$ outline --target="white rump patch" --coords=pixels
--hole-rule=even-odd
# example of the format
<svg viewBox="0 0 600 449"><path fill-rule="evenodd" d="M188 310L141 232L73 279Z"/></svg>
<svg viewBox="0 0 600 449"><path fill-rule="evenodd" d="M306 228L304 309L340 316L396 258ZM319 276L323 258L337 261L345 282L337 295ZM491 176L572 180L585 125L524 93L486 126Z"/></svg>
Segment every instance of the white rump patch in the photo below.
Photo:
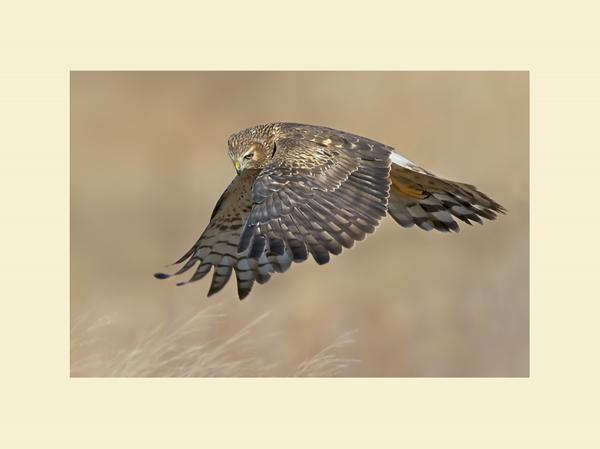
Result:
<svg viewBox="0 0 600 449"><path fill-rule="evenodd" d="M412 168L416 166L414 163L397 153L391 150L390 154L390 158L392 162L394 164L409 168Z"/></svg>

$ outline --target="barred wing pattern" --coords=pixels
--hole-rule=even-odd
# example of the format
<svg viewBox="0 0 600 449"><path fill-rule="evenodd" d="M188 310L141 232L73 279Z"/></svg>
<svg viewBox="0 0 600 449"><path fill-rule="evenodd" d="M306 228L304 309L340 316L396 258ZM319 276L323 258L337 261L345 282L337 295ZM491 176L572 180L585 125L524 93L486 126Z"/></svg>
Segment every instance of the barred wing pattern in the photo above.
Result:
<svg viewBox="0 0 600 449"><path fill-rule="evenodd" d="M193 247L182 257L175 264L186 262L174 275L178 275L188 271L197 264L194 275L187 281L176 284L183 285L202 279L214 267L213 278L208 292L209 296L221 290L226 284L235 270L240 298L246 296L255 280L262 284L268 280L273 269L271 263L265 253L250 258L247 251L239 254L237 250L240 235L243 225L252 207L251 189L258 172L257 170L249 170L234 179L216 204L207 227ZM286 262L285 258L273 258L272 262L278 264L279 270L285 270ZM156 273L156 277L162 279L173 276L165 273Z"/></svg>
<svg viewBox="0 0 600 449"><path fill-rule="evenodd" d="M287 254L296 262L305 261L310 253L317 263L324 264L330 260L330 254L340 254L343 248L351 248L355 241L364 239L365 235L373 232L386 213L389 190L389 151L384 147L366 139L329 129L298 125L283 130L283 136L278 140L276 153L270 163L257 178L253 190L253 206L240 240L238 250L258 254L264 248L268 253Z"/></svg>
<svg viewBox="0 0 600 449"><path fill-rule="evenodd" d="M181 285L201 279L214 267L213 279L209 291L209 296L221 290L235 270L240 300L248 295L255 281L261 283L267 282L272 272L285 272L292 263L305 261L310 253L318 264L328 263L331 254L340 254L343 248L351 248L355 241L364 239L365 235L373 232L386 213L389 190L389 148L369 140L326 128L297 125L282 130L273 159L260 171L246 170L234 180L218 202L208 226L196 244L177 263L187 262L175 274L182 274L198 264L192 277ZM166 278L172 275L157 273L155 277Z"/></svg>

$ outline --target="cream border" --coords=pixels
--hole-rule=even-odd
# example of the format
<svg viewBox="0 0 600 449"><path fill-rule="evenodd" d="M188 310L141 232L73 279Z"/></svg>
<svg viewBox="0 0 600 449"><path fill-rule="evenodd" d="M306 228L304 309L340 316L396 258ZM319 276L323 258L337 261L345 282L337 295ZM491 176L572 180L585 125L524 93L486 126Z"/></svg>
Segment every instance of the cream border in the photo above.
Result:
<svg viewBox="0 0 600 449"><path fill-rule="evenodd" d="M3 68L0 73L3 222L3 345L0 443L4 447L247 447L371 447L599 447L600 437L596 427L598 396L598 324L600 302L590 293L598 289L588 280L597 273L596 209L591 204L599 159L597 122L600 103L597 16L592 3L574 2L561 8L547 2L446 2L387 5L376 1L357 8L346 2L281 2L165 3L159 8L146 2L54 2L23 3L3 8L0 41ZM68 379L69 69L242 69L290 69L531 70L532 121L531 322L531 379L286 379L212 380Z"/></svg>

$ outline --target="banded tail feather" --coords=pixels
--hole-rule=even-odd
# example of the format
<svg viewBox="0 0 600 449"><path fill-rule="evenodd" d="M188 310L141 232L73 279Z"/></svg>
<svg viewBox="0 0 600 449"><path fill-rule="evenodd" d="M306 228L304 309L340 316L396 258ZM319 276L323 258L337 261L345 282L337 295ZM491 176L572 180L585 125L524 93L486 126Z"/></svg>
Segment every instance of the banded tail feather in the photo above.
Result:
<svg viewBox="0 0 600 449"><path fill-rule="evenodd" d="M434 229L443 232L459 232L459 227L456 218L470 225L472 221L482 224L482 218L495 221L498 213L506 214L506 209L483 193L478 190L475 186L440 178L424 170L403 157L392 151L390 156L392 163L390 173L391 187L388 205L388 211L391 217L400 225L407 228L416 225L420 228L427 231Z"/></svg>

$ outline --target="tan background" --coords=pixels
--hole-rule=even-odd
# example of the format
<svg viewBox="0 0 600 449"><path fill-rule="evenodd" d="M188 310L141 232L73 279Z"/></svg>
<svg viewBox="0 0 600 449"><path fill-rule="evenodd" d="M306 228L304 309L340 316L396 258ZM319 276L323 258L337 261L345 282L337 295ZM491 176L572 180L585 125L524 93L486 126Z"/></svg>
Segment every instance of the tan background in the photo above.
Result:
<svg viewBox="0 0 600 449"><path fill-rule="evenodd" d="M142 345L149 332L159 326L162 332L176 332L183 319L204 312L209 304L218 304L219 318L202 320L191 328L196 334L177 341L177 352L204 345L209 352L266 312L271 312L219 357L221 368L190 370L186 375L295 375L299 365L333 343L330 352L341 365L335 374L346 376L527 376L529 372L529 173L528 72L72 72L71 77L71 264L72 376L173 375L173 363L161 361L151 368L156 352ZM322 125L354 132L396 147L406 157L443 177L475 184L506 207L510 214L483 226L461 226L461 234L447 235L400 227L388 218L374 235L325 266L306 262L254 289L250 297L240 303L236 298L234 281L215 297L207 299L208 280L180 288L172 282L154 280L151 274L181 256L200 235L219 196L235 173L225 152L227 136L240 129L268 121L292 121ZM137 347L142 353L123 370L114 365ZM369 287L377 266L381 266L376 288ZM232 369L226 364L248 360Z"/></svg>

